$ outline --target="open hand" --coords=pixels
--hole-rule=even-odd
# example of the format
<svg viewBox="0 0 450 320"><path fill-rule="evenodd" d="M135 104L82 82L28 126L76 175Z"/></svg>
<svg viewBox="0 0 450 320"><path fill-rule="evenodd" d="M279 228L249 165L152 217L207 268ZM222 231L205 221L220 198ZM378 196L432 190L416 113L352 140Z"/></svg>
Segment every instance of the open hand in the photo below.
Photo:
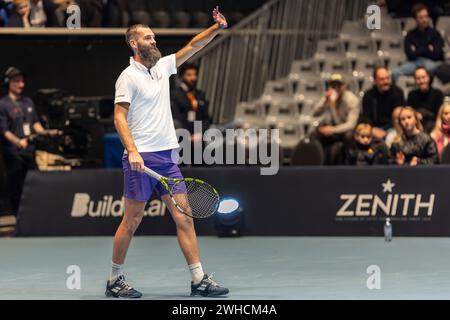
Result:
<svg viewBox="0 0 450 320"><path fill-rule="evenodd" d="M228 24L226 18L220 13L219 8L217 5L214 9L212 14L214 21L218 24L221 29L225 29L228 28Z"/></svg>

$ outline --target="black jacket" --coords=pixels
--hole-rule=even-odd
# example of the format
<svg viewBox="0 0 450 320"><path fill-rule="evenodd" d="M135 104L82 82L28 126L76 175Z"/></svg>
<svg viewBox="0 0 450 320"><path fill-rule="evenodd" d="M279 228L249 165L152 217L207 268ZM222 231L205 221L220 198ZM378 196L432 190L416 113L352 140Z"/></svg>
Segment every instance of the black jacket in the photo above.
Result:
<svg viewBox="0 0 450 320"><path fill-rule="evenodd" d="M189 112L194 112L196 121L202 121L202 130L203 132L209 127L210 123L210 118L208 112L209 102L206 100L205 93L200 90L195 89L193 93L198 103L197 113L195 112L190 103L187 96L187 91L188 89L186 85L182 84L176 87L171 93L171 104L172 114L175 121L182 127L188 130L192 133L194 133L194 123L189 117Z"/></svg>
<svg viewBox="0 0 450 320"><path fill-rule="evenodd" d="M439 110L444 101L444 96L442 91L432 88L427 91L423 92L419 89L414 90L409 93L407 102L408 106L412 107L423 115L423 123L434 123Z"/></svg>
<svg viewBox="0 0 450 320"><path fill-rule="evenodd" d="M54 3L52 1L48 0L43 0L43 8L47 19L45 27L60 27L56 14L56 7ZM22 19L13 6L11 6L9 10L9 13L7 27L15 27L19 28L23 27Z"/></svg>
<svg viewBox="0 0 450 320"><path fill-rule="evenodd" d="M405 38L404 44L405 46L405 52L409 60L414 60L421 57L430 59L436 61L441 61L444 59L444 55L443 51L444 47L444 41L440 33L434 28L429 27L423 30L420 30L417 28L410 30ZM429 48L430 43L433 47L433 52ZM416 49L414 52L412 49L412 45L414 45Z"/></svg>
<svg viewBox="0 0 450 320"><path fill-rule="evenodd" d="M406 141L394 142L391 148L391 158L395 160L397 152L402 152L405 156L405 165L409 165L413 157L418 157L418 165L428 165L435 164L439 163L439 158L437 149L436 145L434 141L427 133L422 132L418 134L408 137L406 137Z"/></svg>
<svg viewBox="0 0 450 320"><path fill-rule="evenodd" d="M374 127L378 127L386 130L392 127L392 111L398 106L405 106L405 100L403 91L397 86L393 85L390 90L382 94L378 90L376 86L366 92L364 95L362 103L362 113L360 118L360 122L366 122L372 124Z"/></svg>
<svg viewBox="0 0 450 320"><path fill-rule="evenodd" d="M364 146L359 144L355 142L352 147L347 150L346 155L345 163L348 165L364 166L390 164L390 155L389 150L384 143L373 143L368 146Z"/></svg>

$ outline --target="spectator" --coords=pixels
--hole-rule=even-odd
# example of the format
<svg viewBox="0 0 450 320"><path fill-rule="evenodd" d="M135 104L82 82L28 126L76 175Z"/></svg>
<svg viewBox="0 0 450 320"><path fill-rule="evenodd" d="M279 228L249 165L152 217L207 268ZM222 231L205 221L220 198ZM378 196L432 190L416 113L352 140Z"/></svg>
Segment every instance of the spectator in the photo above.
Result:
<svg viewBox="0 0 450 320"><path fill-rule="evenodd" d="M209 103L207 102L205 93L197 88L198 69L195 65L187 63L180 68L180 84L171 92L171 105L174 119L178 121L180 126L190 131L193 142L202 138L201 133L194 133L194 121L201 121L203 130L204 131L209 128L210 120L208 110Z"/></svg>
<svg viewBox="0 0 450 320"><path fill-rule="evenodd" d="M102 0L76 0L77 5L79 5L81 13L82 11L81 18L81 27L102 27L104 5Z"/></svg>
<svg viewBox="0 0 450 320"><path fill-rule="evenodd" d="M322 120L315 135L324 148L325 154L325 163L329 165L342 164L344 159L339 158L343 146L347 146L352 139L353 131L356 125L360 111L360 99L348 89L340 74L333 74L327 84L327 89L324 96L314 108L314 116L322 116Z"/></svg>
<svg viewBox="0 0 450 320"><path fill-rule="evenodd" d="M411 91L408 96L407 104L412 107L421 114L424 128L426 132L431 132L434 126L436 120L436 116L440 107L443 103L444 99L443 93L439 90L431 87L429 74L425 68L420 67L415 70L415 81L418 87L418 89Z"/></svg>
<svg viewBox="0 0 450 320"><path fill-rule="evenodd" d="M8 175L9 190L12 194L11 198L14 212L17 213L23 184L27 171L35 167L34 158L34 151L29 142L29 138L32 133L43 134L55 134L55 131L45 130L40 123L36 114L33 102L30 98L22 96L22 94L25 84L23 73L18 69L14 67L10 67L5 73L4 78L4 83L7 87L9 93L4 97L0 99L0 137L2 140L2 150Z"/></svg>
<svg viewBox="0 0 450 320"><path fill-rule="evenodd" d="M418 113L412 107L404 107L400 112L399 118L401 130L401 134L396 138L391 148L391 155L397 165L408 165L412 166L437 164L439 161L436 145L432 138L426 133L423 130Z"/></svg>
<svg viewBox="0 0 450 320"><path fill-rule="evenodd" d="M357 125L355 130L353 146L347 150L346 159L346 164L360 166L375 165L388 164L389 160L389 151L384 143L375 143L373 139L372 126L369 124L361 123Z"/></svg>
<svg viewBox="0 0 450 320"><path fill-rule="evenodd" d="M419 67L424 67L433 76L435 71L444 60L444 41L440 33L434 28L430 27L430 20L427 7L422 4L416 4L413 9L413 15L418 26L414 29L410 30L405 38L404 45L406 55L409 61L393 70L393 81L395 83L399 76L405 75L408 76L413 75L416 68Z"/></svg>
<svg viewBox="0 0 450 320"><path fill-rule="evenodd" d="M376 67L373 74L374 82L374 87L365 92L362 104L362 112L360 122L370 123L373 127L373 134L375 139L380 140L384 140L388 129L392 127L391 119L393 111L396 107L405 105L405 100L403 91L399 88L391 83L391 77L388 69L384 67Z"/></svg>
<svg viewBox="0 0 450 320"><path fill-rule="evenodd" d="M20 27L27 28L34 27L32 28L41 27L58 27L60 25L56 16L56 8L52 1L48 0L15 0L6 8L7 14L5 25L7 27Z"/></svg>
<svg viewBox="0 0 450 320"><path fill-rule="evenodd" d="M440 156L447 145L449 141L450 135L450 103L444 103L439 110L437 118L435 127L431 134L431 136L435 142L437 146L438 152Z"/></svg>
<svg viewBox="0 0 450 320"><path fill-rule="evenodd" d="M392 115L392 128L388 129L386 134L385 143L389 149L392 145L397 136L401 135L401 128L399 122L399 114L403 107L396 107L393 112Z"/></svg>

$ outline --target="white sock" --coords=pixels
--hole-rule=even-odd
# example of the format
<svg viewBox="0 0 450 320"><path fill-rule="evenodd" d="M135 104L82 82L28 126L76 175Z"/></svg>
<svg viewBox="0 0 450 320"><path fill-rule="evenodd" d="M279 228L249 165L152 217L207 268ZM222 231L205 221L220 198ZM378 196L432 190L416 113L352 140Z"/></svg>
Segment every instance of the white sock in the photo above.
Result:
<svg viewBox="0 0 450 320"><path fill-rule="evenodd" d="M121 271L122 265L120 264L116 264L113 262L112 261L112 265L110 277L110 283L111 283L115 282L120 275L122 275L122 269Z"/></svg>
<svg viewBox="0 0 450 320"><path fill-rule="evenodd" d="M197 263L196 263L189 265L189 269L191 274L192 280L193 283L196 284L200 283L204 276L204 274L201 263L199 262Z"/></svg>

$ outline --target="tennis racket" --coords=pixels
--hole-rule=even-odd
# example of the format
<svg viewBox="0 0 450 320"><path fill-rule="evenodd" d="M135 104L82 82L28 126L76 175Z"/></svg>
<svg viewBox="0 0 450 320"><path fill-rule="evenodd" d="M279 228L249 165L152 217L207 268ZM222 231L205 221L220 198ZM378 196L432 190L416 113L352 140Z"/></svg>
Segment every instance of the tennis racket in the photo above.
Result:
<svg viewBox="0 0 450 320"><path fill-rule="evenodd" d="M209 184L201 180L193 178L176 179L163 176L144 166L144 172L150 176L158 180L167 190L174 204L180 212L190 217L199 219L206 218L212 215L217 211L220 201L220 197L216 189Z"/></svg>

